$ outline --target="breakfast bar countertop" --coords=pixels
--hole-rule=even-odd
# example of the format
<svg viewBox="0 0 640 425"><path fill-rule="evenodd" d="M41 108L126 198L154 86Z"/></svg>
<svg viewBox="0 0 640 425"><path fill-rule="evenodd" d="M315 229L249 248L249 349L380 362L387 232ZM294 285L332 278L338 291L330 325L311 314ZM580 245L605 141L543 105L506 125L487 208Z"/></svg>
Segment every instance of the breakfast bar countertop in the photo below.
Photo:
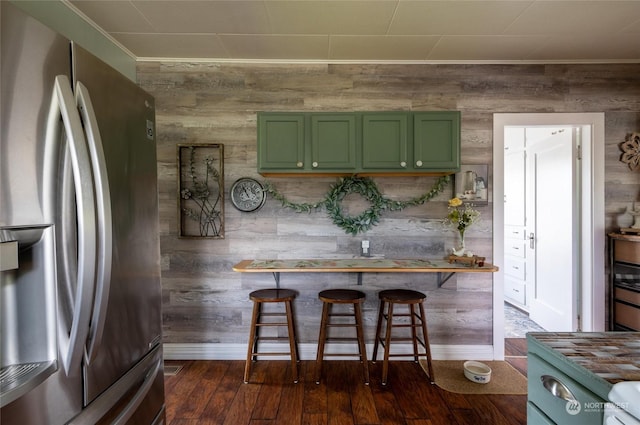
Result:
<svg viewBox="0 0 640 425"><path fill-rule="evenodd" d="M273 273L277 286L279 287L281 272L305 272L358 273L358 285L362 285L362 273L405 273L409 272L416 273L437 273L438 277L437 281L438 287L442 286L447 280L457 272L474 273L482 272L489 273L498 271L498 267L488 263L470 265L470 264L451 262L444 260L418 259L395 259L358 257L349 259L263 259L243 260L232 267L235 272L269 272Z"/></svg>
<svg viewBox="0 0 640 425"><path fill-rule="evenodd" d="M350 259L267 259L243 260L233 267L233 271L244 272L418 272L496 272L498 267L485 262L483 266L477 265L473 266L456 263L450 263L445 260L419 259L396 259L374 258L354 258Z"/></svg>

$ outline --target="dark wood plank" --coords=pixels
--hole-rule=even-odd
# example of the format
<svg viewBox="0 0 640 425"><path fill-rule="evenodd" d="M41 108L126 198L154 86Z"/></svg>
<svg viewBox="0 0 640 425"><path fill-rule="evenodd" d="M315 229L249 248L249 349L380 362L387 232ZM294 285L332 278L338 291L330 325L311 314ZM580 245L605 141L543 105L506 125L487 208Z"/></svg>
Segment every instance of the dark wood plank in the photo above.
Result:
<svg viewBox="0 0 640 425"><path fill-rule="evenodd" d="M262 361L255 362L251 382L245 385L242 380L244 361L185 361L183 369L175 376L166 376L167 425L327 425L331 424L392 425L495 425L526 425L526 395L474 395L449 393L430 383L419 365L411 361L391 361L389 373L389 382L385 387L381 383L381 362L370 363L371 383L365 386L362 377L362 364L353 360L325 360L324 375L321 384L315 384L315 361L300 361L300 381L297 385L290 381L291 368L289 361Z"/></svg>
<svg viewBox="0 0 640 425"><path fill-rule="evenodd" d="M175 418L181 419L186 405L189 401L189 395L199 383L199 380L189 379L190 376L202 376L208 367L207 362L187 362L183 368L182 373L172 377L175 383L171 383L171 393L179 395L176 397L166 398L166 409L167 421L169 422Z"/></svg>
<svg viewBox="0 0 640 425"><path fill-rule="evenodd" d="M303 408L305 397L305 388L303 383L294 383L290 381L283 385L282 394L277 417L273 424L284 425L298 425L302 424L303 412ZM301 364L300 376L305 376L306 374L307 364ZM292 373L290 363L286 373L286 378L290 377Z"/></svg>
<svg viewBox="0 0 640 425"><path fill-rule="evenodd" d="M526 338L505 338L505 356L527 356L527 345Z"/></svg>
<svg viewBox="0 0 640 425"><path fill-rule="evenodd" d="M511 395L487 395L488 400L498 408L509 424L516 425L526 423L526 404L527 402L526 397Z"/></svg>
<svg viewBox="0 0 640 425"><path fill-rule="evenodd" d="M328 409L328 424L333 425L353 425L354 421L351 409L351 402L348 382L345 378L346 370L345 362L333 361L325 361L323 370L326 378Z"/></svg>
<svg viewBox="0 0 640 425"><path fill-rule="evenodd" d="M229 366L221 380L215 394L211 398L202 415L202 420L209 420L218 425L223 423L226 414L238 390L239 386L244 385L251 385L249 384L243 384L242 380L244 369L244 361L234 361L228 362ZM197 382L198 378L196 375L190 375L189 378Z"/></svg>
<svg viewBox="0 0 640 425"><path fill-rule="evenodd" d="M261 386L258 398L254 407L252 416L252 420L269 419L275 419L277 415L283 389L286 377L287 367L288 362L282 361L272 361L266 363L265 384Z"/></svg>

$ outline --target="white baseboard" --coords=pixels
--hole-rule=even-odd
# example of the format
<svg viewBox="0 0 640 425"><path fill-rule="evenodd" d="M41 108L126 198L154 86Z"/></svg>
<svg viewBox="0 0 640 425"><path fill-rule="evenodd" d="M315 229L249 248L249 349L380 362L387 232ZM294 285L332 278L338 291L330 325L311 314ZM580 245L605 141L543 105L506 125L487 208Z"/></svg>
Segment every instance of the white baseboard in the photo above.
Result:
<svg viewBox="0 0 640 425"><path fill-rule="evenodd" d="M245 360L247 353L247 344L199 343L188 344L184 343L164 343L163 348L165 360ZM493 346L489 345L431 345L431 352L434 360L494 360L493 351ZM315 360L316 356L317 344L311 343L299 344L300 356L302 360ZM260 344L260 350L278 352L288 351L288 344ZM412 354L412 344L397 344L392 347L392 353L407 354ZM325 350L330 353L348 353L353 352L353 345L342 344L345 351L338 350L338 344L333 344ZM367 356L371 358L374 344L367 344ZM269 359L290 359L286 356L270 356ZM379 347L378 359L382 359L382 349ZM324 359L330 359L328 353ZM342 357L343 360L350 357Z"/></svg>

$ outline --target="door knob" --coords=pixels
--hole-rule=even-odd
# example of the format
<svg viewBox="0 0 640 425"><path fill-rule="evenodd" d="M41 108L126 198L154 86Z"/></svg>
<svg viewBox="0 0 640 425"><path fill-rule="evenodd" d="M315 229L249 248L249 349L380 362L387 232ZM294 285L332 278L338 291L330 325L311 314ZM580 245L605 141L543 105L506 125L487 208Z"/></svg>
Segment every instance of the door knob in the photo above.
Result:
<svg viewBox="0 0 640 425"><path fill-rule="evenodd" d="M534 233L530 233L529 238L530 244L530 248L533 249L534 249L535 241L535 237Z"/></svg>

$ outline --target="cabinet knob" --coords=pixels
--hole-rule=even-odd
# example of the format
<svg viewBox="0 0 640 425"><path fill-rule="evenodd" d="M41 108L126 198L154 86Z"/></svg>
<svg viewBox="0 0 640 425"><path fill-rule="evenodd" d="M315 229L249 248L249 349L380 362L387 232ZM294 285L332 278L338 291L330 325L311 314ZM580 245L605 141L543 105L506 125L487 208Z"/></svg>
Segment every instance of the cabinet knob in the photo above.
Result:
<svg viewBox="0 0 640 425"><path fill-rule="evenodd" d="M296 163L296 165L298 168L302 168L303 166L303 162L300 162L300 161Z"/></svg>
<svg viewBox="0 0 640 425"><path fill-rule="evenodd" d="M422 167L423 163L421 160L417 160L419 161L416 161L416 166L418 167Z"/></svg>
<svg viewBox="0 0 640 425"><path fill-rule="evenodd" d="M406 162L404 161L403 160L400 164L401 167L405 168L406 166Z"/></svg>
<svg viewBox="0 0 640 425"><path fill-rule="evenodd" d="M318 166L318 162L315 162L315 160L312 164L313 169L314 168L317 168Z"/></svg>

